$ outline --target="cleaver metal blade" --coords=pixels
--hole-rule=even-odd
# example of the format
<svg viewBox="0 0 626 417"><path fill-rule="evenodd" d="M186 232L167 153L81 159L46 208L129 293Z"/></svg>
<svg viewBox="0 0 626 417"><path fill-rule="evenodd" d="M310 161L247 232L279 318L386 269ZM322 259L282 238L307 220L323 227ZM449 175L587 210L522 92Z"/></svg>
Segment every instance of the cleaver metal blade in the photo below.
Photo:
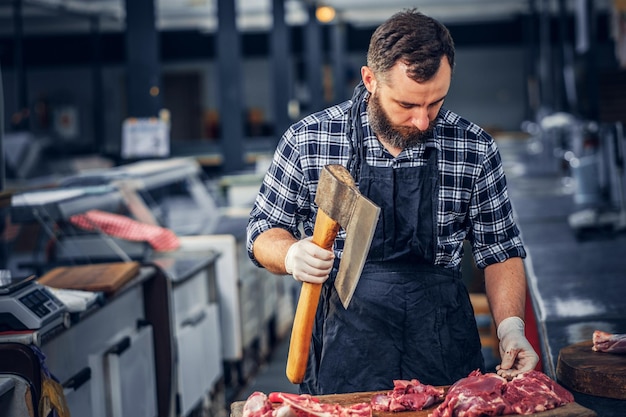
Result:
<svg viewBox="0 0 626 417"><path fill-rule="evenodd" d="M346 238L342 257L334 284L344 308L347 309L349 305L360 278L361 273L369 251L380 213L380 208L368 199L360 194L353 207L352 219L348 224L346 229Z"/></svg>
<svg viewBox="0 0 626 417"><path fill-rule="evenodd" d="M334 283L343 306L347 309L359 280L371 243L380 213L380 208L360 192L353 178L344 166L337 164L330 164L325 166L321 173L315 200L318 205L328 216L344 228L346 235L343 253L339 266L339 270Z"/></svg>

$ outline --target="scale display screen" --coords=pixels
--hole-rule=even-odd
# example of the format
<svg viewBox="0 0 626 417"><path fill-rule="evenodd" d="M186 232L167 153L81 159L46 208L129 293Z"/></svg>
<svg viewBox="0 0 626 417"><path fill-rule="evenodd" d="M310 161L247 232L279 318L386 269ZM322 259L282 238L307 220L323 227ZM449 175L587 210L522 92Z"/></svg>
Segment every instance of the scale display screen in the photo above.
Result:
<svg viewBox="0 0 626 417"><path fill-rule="evenodd" d="M31 311L41 318L44 318L59 306L54 300L50 298L50 294L43 289L36 289L19 298L20 302Z"/></svg>

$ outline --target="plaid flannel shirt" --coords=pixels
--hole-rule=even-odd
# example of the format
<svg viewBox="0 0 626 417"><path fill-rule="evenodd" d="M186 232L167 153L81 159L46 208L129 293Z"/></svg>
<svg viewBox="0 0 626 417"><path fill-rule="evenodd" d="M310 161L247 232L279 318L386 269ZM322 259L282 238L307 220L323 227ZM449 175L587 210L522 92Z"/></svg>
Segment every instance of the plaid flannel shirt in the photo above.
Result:
<svg viewBox="0 0 626 417"><path fill-rule="evenodd" d="M366 111L361 114L367 151L366 162L372 166L412 167L425 165L424 152L426 146L437 147L440 184L437 212L437 247L434 264L449 268L459 269L463 254L463 242L466 238L471 242L475 263L480 268L511 258L526 256L507 193L506 182L499 152L493 138L478 126L443 108L437 118L434 137L416 146L404 150L394 159L382 146L369 127ZM350 140L347 136L349 111L352 104L350 100L308 116L295 124L286 131L278 145L251 212L247 230L247 248L249 256L255 264L259 265L252 253L252 245L257 236L270 228L279 227L289 231L298 238L312 235L317 207L314 201L321 167L327 164L341 164L347 167L351 154ZM337 260L341 258L346 233L341 229L337 237L334 248Z"/></svg>

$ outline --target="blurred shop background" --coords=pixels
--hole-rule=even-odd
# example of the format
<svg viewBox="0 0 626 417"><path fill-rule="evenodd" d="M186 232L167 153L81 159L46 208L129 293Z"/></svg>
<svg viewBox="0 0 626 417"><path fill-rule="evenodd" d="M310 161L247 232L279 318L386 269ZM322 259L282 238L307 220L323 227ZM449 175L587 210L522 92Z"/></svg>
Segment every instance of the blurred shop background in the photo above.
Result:
<svg viewBox="0 0 626 417"><path fill-rule="evenodd" d="M284 377L284 355L299 289L293 278L273 276L251 264L244 249L246 220L277 142L289 125L307 114L350 98L365 61L369 38L378 24L399 10L413 7L445 23L456 43L456 66L445 106L486 129L499 143L509 183L509 190L529 255L526 263L529 281L526 322L530 340L540 354L542 370L557 379L559 349L589 339L594 328L625 334L626 211L624 162L626 107L626 0L0 0L0 235L0 416L31 415L53 386L66 401L73 416L221 416L253 390L298 392ZM497 342L485 297L481 273L467 256L462 269L472 297L489 367L498 362ZM606 416L623 407L625 398L598 399L594 390L576 393L576 400Z"/></svg>
<svg viewBox="0 0 626 417"><path fill-rule="evenodd" d="M617 96L623 52L623 25L618 2L573 0L439 1L398 2L382 5L375 2L282 0L204 1L174 0L125 2L118 0L65 1L61 0L6 0L0 3L0 61L4 90L4 114L6 142L20 144L6 148L9 178L21 180L54 173L68 167L51 163L20 164L22 142L28 142L32 161L77 160L91 155L102 159L97 162L119 164L135 158L189 155L200 158L206 170L225 173L249 169L257 154L268 154L288 124L303 115L348 98L364 64L370 34L383 17L404 7L415 7L447 23L457 44L458 62L447 106L494 132L520 130L521 124L561 110L587 120L616 117L606 95ZM124 151L123 126L130 118L165 117L169 130L165 148ZM320 5L334 6L333 15L320 15L324 22L314 18Z"/></svg>

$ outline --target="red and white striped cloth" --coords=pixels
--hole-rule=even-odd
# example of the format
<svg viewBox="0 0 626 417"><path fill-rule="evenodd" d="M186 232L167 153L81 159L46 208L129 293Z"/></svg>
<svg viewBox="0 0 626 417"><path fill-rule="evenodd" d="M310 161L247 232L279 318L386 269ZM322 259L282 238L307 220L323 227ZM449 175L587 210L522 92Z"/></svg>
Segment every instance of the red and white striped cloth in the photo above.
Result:
<svg viewBox="0 0 626 417"><path fill-rule="evenodd" d="M149 243L154 250L161 251L171 251L180 248L180 241L174 232L169 229L162 227L139 222L126 216L97 210L90 210L83 214L74 215L70 217L70 222L74 225L82 229L90 231L100 231L105 234L127 240L134 241L145 241Z"/></svg>

